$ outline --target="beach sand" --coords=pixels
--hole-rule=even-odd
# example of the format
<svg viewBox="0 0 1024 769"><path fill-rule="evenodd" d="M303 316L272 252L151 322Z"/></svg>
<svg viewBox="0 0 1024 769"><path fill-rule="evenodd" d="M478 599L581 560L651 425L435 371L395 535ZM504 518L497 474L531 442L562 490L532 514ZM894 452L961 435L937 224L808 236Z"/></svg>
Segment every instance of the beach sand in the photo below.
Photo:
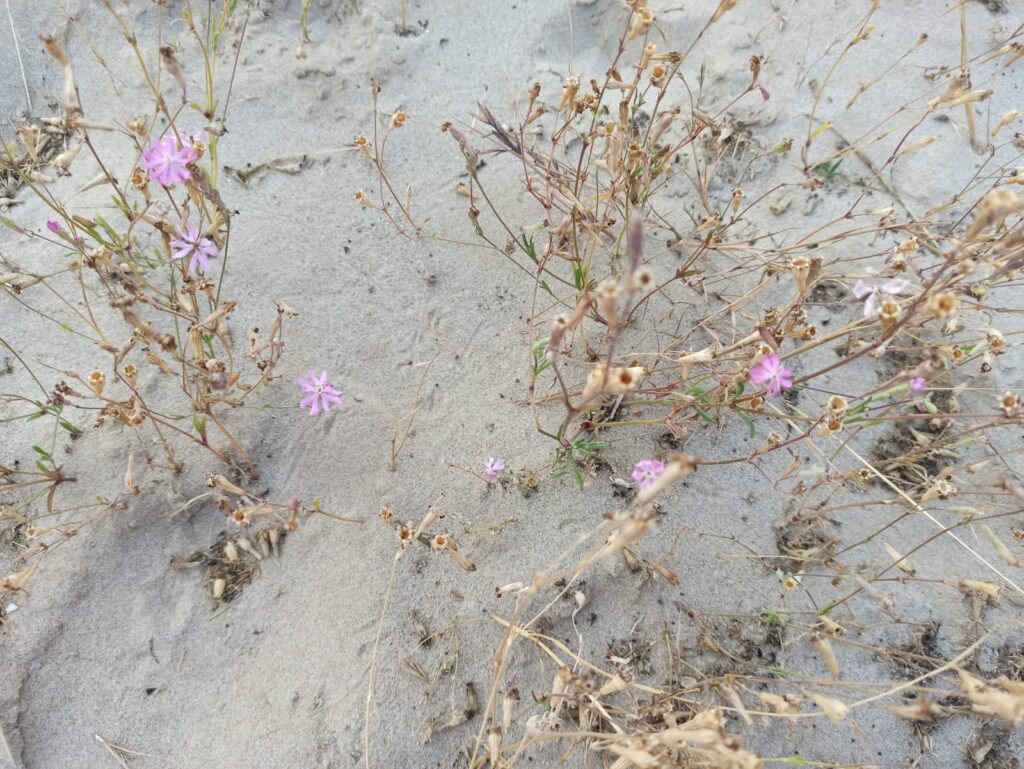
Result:
<svg viewBox="0 0 1024 769"><path fill-rule="evenodd" d="M628 477L634 461L655 454L664 429L621 434L580 493L570 478L550 478L551 444L537 434L526 400L528 313L534 284L491 250L441 240L474 241L465 198L454 192L466 169L454 141L438 129L445 120L470 124L478 102L510 118L535 80L553 102L570 67L587 79L604 76L627 13L619 1L409 2L409 34L400 34L399 1L313 0L305 58L297 58L299 2L264 2L250 13L219 162L235 169L286 158L244 184L226 172L220 189L235 215L226 290L239 301L232 328L267 324L279 299L301 313L288 324L280 378L231 419L261 473L246 489L276 500L320 498L325 509L363 523L308 516L235 600L214 609L199 569L172 570L170 562L210 546L233 525L212 505L178 512L220 468L206 455L185 451L183 473L170 475L151 436L108 425L60 446L60 463L78 480L58 492L61 508L121 496L129 454L142 493L44 558L0 628L0 721L16 766L32 769L117 765L96 736L142 753L129 759L137 767L362 767L367 680L397 540L377 511L386 505L400 521L419 519L432 504L477 569L467 572L449 557L414 547L399 561L380 639L369 731L370 766L461 768L480 727L510 599L495 597L496 586L530 579L623 505L612 479ZM610 656L627 659L637 681L664 688L730 668L707 650L709 637L754 665L828 682L830 675L807 633L750 621L763 611L815 610L849 590L808 576L805 590L786 591L767 556L779 556L794 498L775 482L790 460L779 456L759 464L701 469L664 499L662 526L638 546L638 554L678 574L677 586L645 567L634 573L618 558L602 561L567 596L550 587L537 598L534 613L554 601L539 629L593 664L611 669ZM721 105L748 81L751 55L768 55L761 79L771 99L746 99L729 113L761 151L805 134L812 93L868 8L867 2L744 0L706 33L687 65L693 82L702 68L702 104ZM728 728L758 754L846 764L948 768L1020 766L1021 733L965 715L942 719L930 730L933 752L924 752L911 724L885 711L895 698L856 709L843 721L727 718ZM959 63L958 13L939 0L884 2L870 39L855 48L834 75L821 110L849 140L930 87L923 75ZM61 72L41 49L38 34L56 34L70 55L87 115L100 122L122 121L151 109L133 56L99 2L10 0L34 117L57 114ZM937 624L927 652L948 660L982 637L977 669L995 674L1001 656L1024 647L1021 605L1008 596L980 609L961 594L892 582L883 585L900 622L865 593L838 615L864 644L908 645L926 622ZM807 232L844 209L865 184L875 209L894 204L918 215L963 187L986 161L966 144L961 111L922 130L937 139L873 183L867 163L883 162L892 145L883 142L846 164L844 185L797 195L771 228ZM381 82L381 111L405 110L409 123L390 140L389 167L434 238L402 238L382 217L352 200L358 189L378 199L378 177L351 142L373 128L371 77ZM105 356L2 296L3 337L41 363L84 372L105 363ZM836 645L841 677L864 688L818 688L849 703L916 675L853 645ZM987 579L985 567L949 537L938 537L913 559L920 575L934 580ZM557 667L538 646L522 639L514 646L507 676L528 707L549 688ZM1024 22L1020 3L968 3L971 49L986 51ZM481 172L510 221L526 228L538 220L508 158L488 157ZM667 49L686 49L717 3L653 2ZM310 369L326 369L345 395L344 406L316 420L298 410L295 379ZM0 29L0 113L4 125L28 111L15 49L4 19ZM711 459L747 454L764 438L708 427L689 434L683 450ZM1004 111L1024 104L1020 65L997 76L976 114L985 136ZM890 518L891 510L853 504L828 524L841 549ZM0 426L0 463L32 462L30 446L50 439L41 421ZM37 272L57 268L63 259L39 243L3 230L0 254ZM528 497L512 485L491 487L459 466L479 470L488 455L541 479ZM413 430L392 471L387 467L395 421L409 414L425 364L436 357L424 381ZM149 55L155 55L156 7L137 1L122 9ZM792 159L781 158L748 182L748 197L801 176ZM48 210L24 190L5 216L38 231ZM935 524L918 515L899 522L890 541L915 544L935 533ZM1020 387L1021 357L1010 353L984 387ZM869 575L889 562L881 544L863 547L849 566ZM532 747L520 766L558 767L564 744ZM107 134L100 139L119 179L130 175L133 158ZM71 194L97 172L84 155L57 188ZM856 88L895 63L899 74L846 110ZM14 365L0 379L1 392L27 392L33 383ZM993 742L983 762L969 764L967 745ZM694 700L728 707L719 689L696 691ZM600 758L575 752L566 766L603 766ZM475 713L465 718L467 684L480 699ZM684 224L695 205L682 195L676 213ZM866 502L877 494L848 490L841 501ZM14 550L0 546L0 566L14 568ZM422 645L414 614L436 637ZM1020 428L997 438L1009 447L1022 439ZM219 65L226 77L235 54L229 45ZM899 60L922 32L929 42ZM728 174L712 192L727 201ZM170 39L185 34L179 22L164 29ZM180 17L180 1L164 7L168 18ZM986 541L966 537L993 561Z"/></svg>

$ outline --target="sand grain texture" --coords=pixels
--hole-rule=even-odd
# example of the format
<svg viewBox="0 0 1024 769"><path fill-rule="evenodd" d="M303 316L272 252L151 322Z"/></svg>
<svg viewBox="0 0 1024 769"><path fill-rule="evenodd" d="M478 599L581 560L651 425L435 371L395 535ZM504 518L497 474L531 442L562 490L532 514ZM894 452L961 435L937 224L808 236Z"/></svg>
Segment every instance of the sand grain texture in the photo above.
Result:
<svg viewBox="0 0 1024 769"><path fill-rule="evenodd" d="M366 519L358 526L311 517L226 610L213 613L197 570L172 571L170 561L213 543L228 523L210 508L172 516L216 468L196 454L177 478L149 469L136 474L144 494L43 561L0 636L0 722L17 765L29 769L116 765L94 735L147 755L130 759L136 767L361 767L366 678L396 538L375 518L381 504L412 520L434 503L478 570L465 573L451 559L412 549L401 562L380 648L371 743L372 767L462 767L481 717L423 739L429 718L440 724L463 708L466 683L485 698L501 630L487 615L512 610L493 594L495 586L531 577L620 504L609 481L655 450L654 433L618 443L584 493L543 473L551 456L525 409L527 281L488 250L399 238L382 219L351 201L355 189L376 190L372 168L348 145L372 125L370 77L382 82L381 109L407 111L410 125L395 137L390 162L435 233L471 240L465 200L453 192L464 167L453 141L437 129L444 120L469 120L478 101L505 115L535 79L553 96L570 65L587 78L603 74L622 28L624 10L618 1L409 2L410 35L397 34L398 3L314 0L307 58L296 59L299 2L263 2L253 11L240 59L221 164L241 169L279 157L297 158L298 173L267 171L242 184L226 176L220 191L238 213L234 221L229 291L242 302L232 324L239 329L266 322L276 298L301 310L289 328L281 378L261 398L278 407L296 400L294 378L310 367L327 369L346 395L346 407L318 420L291 409L247 410L235 422L262 472L252 491L279 499L320 497L329 511ZM643 680L661 686L671 677L666 639L695 647L704 613L750 614L783 606L806 608L806 598L787 593L769 569L727 539L698 534L735 535L757 553L777 554L775 525L784 520L786 499L752 466L702 470L665 500L665 526L640 549L680 575L679 587L608 561L585 576L581 655L601 665L608 650L650 649ZM812 81L864 11L864 3L746 0L710 30L690 64L705 66L704 87L714 102L744 84L751 54L770 54L762 79L772 99L745 100L734 112L763 148L804 134ZM87 113L118 120L145 109L145 95L130 55L97 2L10 0L36 116L52 113L61 88L60 73L40 49L37 34L52 31L67 43ZM863 710L846 722L729 722L759 754L830 762L958 769L981 723L967 718L944 719L933 731L934 752L923 754L909 725L880 709ZM932 38L885 88L869 93L843 130L864 130L877 112L920 94L922 68L958 62L959 27L939 0L884 3L874 35L836 75L830 112L925 31ZM949 593L922 594L892 583L891 593L907 626L890 626L867 598L854 609L875 640L895 643L912 637L913 623L939 622L935 654L948 659L977 639L970 605ZM983 161L948 122L935 123L936 144L901 161L888 182L917 213L959 189ZM107 426L72 443L62 460L79 481L64 497L86 501L119 493L128 454L160 456L129 433ZM779 647L756 626L744 626L738 643L767 665L828 677L807 638L792 634ZM491 489L446 462L477 467L489 454L543 475L539 491L526 499L513 487ZM982 667L994 665L1000 650L1023 645L1021 605L1005 600L987 610ZM972 43L982 50L1024 22L1021 5L1011 0L1002 14L973 2L968 10ZM0 28L0 117L7 123L26 108L18 67L4 18ZM525 700L549 686L554 667L527 643L518 644L510 671ZM939 539L919 561L935 579L978 575L978 565L955 543ZM392 420L407 413L422 366L441 349L425 383L413 434L392 473L387 470ZM513 220L528 226L536 214L500 157L482 170ZM701 0L660 16L669 48L684 48L717 3ZM783 221L804 228L847 205L855 183L832 200L816 192L795 201ZM1024 100L1020 67L1006 72L978 117L984 127ZM26 348L51 329L0 296L3 333ZM870 683L900 678L888 662L841 650L843 677ZM691 440L686 450L712 457L749 452L750 438L712 430ZM0 461L28 460L34 426L11 422L0 427ZM886 519L887 510L850 510L838 530L852 541ZM559 601L546 631L577 650L572 601ZM3 230L0 252L25 264L40 265L44 250ZM57 348L44 361L84 371L101 362L88 347ZM432 672L443 664L452 670L431 692L399 664L405 657ZM25 195L9 215L30 227L45 220L46 209ZM136 1L126 13L152 45L155 9ZM1021 735L996 730L1000 755L1024 756ZM1010 387L1021 383L1021 358L1009 356L997 375ZM413 611L434 631L450 630L429 646L419 646ZM931 533L927 520L911 519L902 534L915 542ZM558 748L536 748L532 766L558 766ZM22 385L17 371L0 377L4 392ZM827 600L837 593L822 580L815 596ZM799 172L780 160L776 172L791 179ZM110 73L100 68L90 49L103 52ZM779 474L785 461L766 462L765 472ZM84 162L69 185L92 174ZM681 221L692 205L679 199ZM891 202L877 189L878 209Z"/></svg>

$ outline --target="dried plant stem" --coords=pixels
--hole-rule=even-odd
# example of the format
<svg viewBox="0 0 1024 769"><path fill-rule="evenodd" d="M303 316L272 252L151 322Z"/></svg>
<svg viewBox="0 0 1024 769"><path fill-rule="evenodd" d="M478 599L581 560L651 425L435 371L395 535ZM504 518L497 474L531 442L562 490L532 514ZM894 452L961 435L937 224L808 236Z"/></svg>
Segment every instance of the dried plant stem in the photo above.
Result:
<svg viewBox="0 0 1024 769"><path fill-rule="evenodd" d="M1017 592L1024 596L1024 589L971 547L959 537L950 531L928 511L896 485L890 478L880 471L847 443L843 447L877 477L897 494L917 512L922 514L951 537L956 542L975 558Z"/></svg>
<svg viewBox="0 0 1024 769"><path fill-rule="evenodd" d="M393 590L396 575L399 562L404 550L399 548L394 555L389 575L383 604L380 615L369 667L366 701L364 711L364 762L366 769L371 769L370 756L370 738L372 702L374 690L374 681L384 623Z"/></svg>
<svg viewBox="0 0 1024 769"><path fill-rule="evenodd" d="M434 363L444 348L443 342L434 355L426 365L416 387L412 405L409 412L405 418L396 421L391 442L391 451L388 468L392 473L396 469L398 456L411 434L414 419L419 409L419 398L424 383ZM400 440L398 435L404 420L405 429Z"/></svg>
<svg viewBox="0 0 1024 769"><path fill-rule="evenodd" d="M966 0L962 0L959 4L959 15L961 39L961 68L963 77L970 83L970 62L967 35ZM964 106L965 114L971 146L977 153L982 149L978 145L974 113L974 105L972 101L968 101Z"/></svg>
<svg viewBox="0 0 1024 769"><path fill-rule="evenodd" d="M5 0L5 4L10 26L12 39L13 39L15 51L26 96L28 113L32 113L32 106L31 97L20 49L20 44L17 37L10 5L10 0Z"/></svg>

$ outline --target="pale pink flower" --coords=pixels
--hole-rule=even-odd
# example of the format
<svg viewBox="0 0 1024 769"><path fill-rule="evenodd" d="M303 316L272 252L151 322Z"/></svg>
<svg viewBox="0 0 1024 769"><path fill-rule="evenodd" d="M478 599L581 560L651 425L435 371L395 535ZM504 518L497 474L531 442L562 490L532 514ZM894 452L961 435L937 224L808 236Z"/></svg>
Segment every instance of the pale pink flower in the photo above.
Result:
<svg viewBox="0 0 1024 769"><path fill-rule="evenodd" d="M205 273L209 272L211 267L209 259L218 255L219 250L216 244L211 238L204 236L197 225L186 225L179 238L172 241L171 245L173 249L171 259L175 261L190 257L188 268L189 274L198 271Z"/></svg>
<svg viewBox="0 0 1024 769"><path fill-rule="evenodd" d="M327 372L323 371L318 378L314 370L310 370L308 374L309 380L300 377L298 381L303 391L306 395L300 402L300 407L309 409L310 415L316 416L322 409L326 414L332 405L341 405L343 393L329 384Z"/></svg>
<svg viewBox="0 0 1024 769"><path fill-rule="evenodd" d="M910 380L909 385L910 390L916 393L922 393L927 391L926 381L924 377L915 377Z"/></svg>
<svg viewBox="0 0 1024 769"><path fill-rule="evenodd" d="M166 187L174 184L183 182L191 178L191 173L187 166L198 159L198 151L189 144L181 146L173 135L166 135L153 143L142 154L141 165L147 172L151 180Z"/></svg>
<svg viewBox="0 0 1024 769"><path fill-rule="evenodd" d="M635 464L634 470L631 475L632 478L639 488L643 489L650 485L665 469L665 464L662 460L651 459L641 461Z"/></svg>
<svg viewBox="0 0 1024 769"><path fill-rule="evenodd" d="M770 354L762 357L760 363L749 371L750 381L756 385L762 385L767 384L768 395L776 395L783 389L790 389L793 385L792 370L781 365L781 360L778 355Z"/></svg>
<svg viewBox="0 0 1024 769"><path fill-rule="evenodd" d="M502 458L488 457L484 464L483 477L490 482L496 482L501 476L505 468L505 463Z"/></svg>
<svg viewBox="0 0 1024 769"><path fill-rule="evenodd" d="M46 223L47 228L54 233L59 233L61 229L61 226L59 222L55 220L48 220Z"/></svg>
<svg viewBox="0 0 1024 769"><path fill-rule="evenodd" d="M897 278L887 281L879 286L873 286L866 283L862 280L858 280L854 287L853 292L858 299L864 299L864 316L868 318L874 317L877 313L879 302L885 300L884 295L894 296L901 293L909 287L909 283L905 280Z"/></svg>

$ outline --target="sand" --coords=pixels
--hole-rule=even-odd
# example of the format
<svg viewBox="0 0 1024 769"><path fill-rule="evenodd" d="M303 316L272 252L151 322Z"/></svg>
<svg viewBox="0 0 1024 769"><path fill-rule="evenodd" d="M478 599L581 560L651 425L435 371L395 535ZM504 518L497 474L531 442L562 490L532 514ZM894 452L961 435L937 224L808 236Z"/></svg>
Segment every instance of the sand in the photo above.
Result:
<svg viewBox="0 0 1024 769"><path fill-rule="evenodd" d="M442 730L464 710L467 683L485 699L502 630L490 617L512 611L494 587L532 576L620 505L612 482L656 449L657 430L617 442L582 494L569 480L546 477L551 455L524 405L527 352L524 320L533 286L491 251L430 240L409 240L351 199L356 190L376 191L376 176L350 142L372 128L371 76L382 84L381 108L407 111L410 123L394 139L389 162L433 234L471 242L465 199L454 193L464 165L442 121L469 121L478 101L507 116L535 79L554 95L570 66L587 78L603 74L625 18L618 0L409 3L410 35L399 35L399 2L313 1L306 58L297 58L299 2L263 2L253 10L238 68L221 163L239 168L284 156L298 158L298 173L266 172L244 185L226 178L221 191L235 210L229 292L240 300L234 328L268 323L277 298L301 311L289 327L281 378L233 422L262 471L251 491L280 500L321 498L325 509L363 521L361 525L310 516L237 599L215 611L198 570L172 570L171 561L212 544L230 524L211 506L174 514L218 467L196 452L176 478L145 463L162 459L151 438L107 425L60 449L66 471L79 479L59 492L64 508L125 495L121 481L131 453L142 494L44 559L0 630L0 722L17 766L32 769L117 765L96 736L144 754L130 758L137 767L351 767L362 765L367 676L397 538L377 517L384 504L401 520L418 519L432 503L477 569L465 572L452 559L414 548L401 560L383 625L370 734L372 767L462 767L481 717ZM648 570L632 573L616 558L585 575L585 606L574 620L572 598L557 600L545 630L597 665L610 650L629 657L640 680L660 686L695 674L668 663L672 643L688 658L709 620L728 646L808 677L829 677L806 634L787 630L778 644L757 623L742 622L731 639L725 616L821 606L842 593L825 579L790 593L754 553L777 555L777 530L792 502L771 484L787 463L780 458L761 465L702 470L666 499L664 525L638 549L680 576L676 587ZM701 43L691 63L703 65L706 99L716 104L746 81L751 54L770 55L762 79L771 100L747 100L733 112L763 149L804 134L812 80L820 79L868 4L821 0L743 0ZM967 766L965 746L980 737L994 742L985 767L1011 767L1024 750L1021 734L967 716L940 720L926 753L908 723L872 706L837 724L824 720L728 722L759 754L828 762L952 768ZM939 0L884 2L873 35L838 72L824 110L851 136L925 88L924 72L959 62L958 18ZM55 113L61 77L38 43L38 33L57 33L71 55L86 111L97 119L123 120L148 105L131 54L97 2L10 0L35 116ZM864 642L907 643L920 622L939 622L933 653L948 660L986 633L977 665L992 672L1001 653L1024 645L1021 606L1006 598L984 609L983 631L972 618L972 603L950 591L925 592L892 582L885 587L904 624L893 624L869 595L850 607ZM984 162L963 140L961 115L926 127L937 143L903 160L885 181L916 214L957 191ZM39 362L83 372L104 361L99 351L64 337L4 296L0 298L1 333ZM310 368L327 369L346 395L345 407L317 420L297 411L294 379ZM1020 5L1012 1L968 5L970 45L984 51L1024 22ZM984 578L984 569L957 543L939 537L916 559L920 571L935 579ZM814 192L794 201L784 221L805 230L846 205L869 172L855 162L835 199ZM654 2L669 48L684 48L716 3ZM0 113L4 124L28 110L6 20L0 27ZM518 644L509 675L526 701L549 688L555 668L534 646ZM492 454L542 479L535 494L493 487L448 463L477 469ZM483 170L512 220L529 227L537 218L500 157ZM879 657L842 646L838 657L845 680L875 682L910 678ZM998 75L977 119L988 130L1006 110L1023 104L1020 67ZM713 458L749 452L752 442L741 430L691 434L685 450ZM408 414L424 364L434 357L411 435L392 473L387 467L394 420ZM40 424L3 423L0 463L29 462ZM849 113L842 106L860 84L897 60L923 31L930 41L898 66L900 73ZM55 258L37 244L2 230L0 254L40 271ZM885 509L847 509L832 533L850 543L888 517ZM137 0L124 12L153 52L156 10ZM44 207L26 194L6 215L34 229L47 217ZM1020 386L1021 357L1009 355L988 386ZM899 525L897 540L916 543L935 531L932 523L915 517ZM16 392L30 384L18 367L0 378L0 392ZM533 749L531 766L558 766L559 748ZM854 563L866 572L887 562L880 545ZM96 172L84 161L62 188L72 192ZM438 638L421 647L413 611ZM438 682L428 687L401 660L413 660ZM780 160L772 174L792 180L800 173ZM876 185L877 208L892 204L892 196ZM1012 447L1020 429L997 439ZM699 698L726 705L713 690ZM131 173L123 157L114 173Z"/></svg>

